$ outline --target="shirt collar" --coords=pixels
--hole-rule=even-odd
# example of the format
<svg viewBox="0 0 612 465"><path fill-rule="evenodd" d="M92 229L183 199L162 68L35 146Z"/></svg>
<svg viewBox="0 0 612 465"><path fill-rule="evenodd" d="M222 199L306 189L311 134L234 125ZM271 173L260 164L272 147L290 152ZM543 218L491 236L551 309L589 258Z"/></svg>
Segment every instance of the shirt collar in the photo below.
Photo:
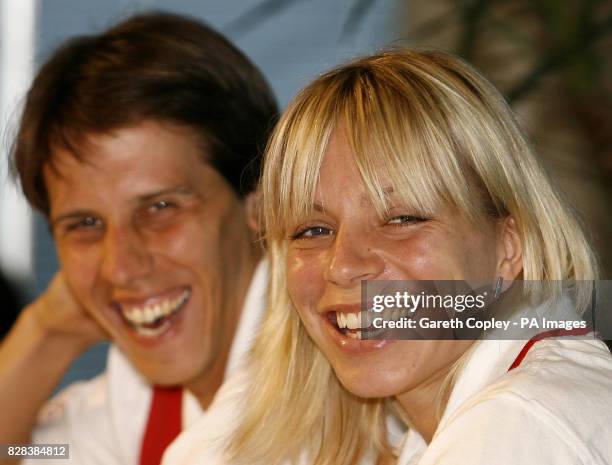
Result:
<svg viewBox="0 0 612 465"><path fill-rule="evenodd" d="M239 322L234 337L225 372L225 379L227 379L238 370L243 363L251 347L259 325L263 316L265 306L268 280L268 265L267 260L263 259L258 265L255 271L245 298Z"/></svg>

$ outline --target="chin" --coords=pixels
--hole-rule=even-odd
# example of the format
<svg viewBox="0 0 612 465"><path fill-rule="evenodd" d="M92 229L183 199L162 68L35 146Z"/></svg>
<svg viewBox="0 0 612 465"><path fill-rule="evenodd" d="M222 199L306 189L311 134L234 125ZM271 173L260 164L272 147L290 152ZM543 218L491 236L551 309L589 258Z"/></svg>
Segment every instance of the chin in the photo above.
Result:
<svg viewBox="0 0 612 465"><path fill-rule="evenodd" d="M178 372L172 372L170 373L154 373L150 376L147 377L150 383L158 385L165 386L183 385L189 377L182 373Z"/></svg>
<svg viewBox="0 0 612 465"><path fill-rule="evenodd" d="M372 382L372 380L366 381L356 381L352 380L345 382L340 380L345 389L355 396L366 399L384 398L393 396L397 394L396 390L382 383L376 381Z"/></svg>
<svg viewBox="0 0 612 465"><path fill-rule="evenodd" d="M135 364L136 367L141 374L152 384L164 386L184 385L190 380L196 377L200 370L195 366L187 365L183 365L179 363L165 364Z"/></svg>
<svg viewBox="0 0 612 465"><path fill-rule="evenodd" d="M401 388L395 385L394 380L390 380L383 375L374 375L372 370L363 367L354 371L353 369L351 373L334 369L335 373L343 387L352 394L358 397L367 399L391 397L402 391Z"/></svg>

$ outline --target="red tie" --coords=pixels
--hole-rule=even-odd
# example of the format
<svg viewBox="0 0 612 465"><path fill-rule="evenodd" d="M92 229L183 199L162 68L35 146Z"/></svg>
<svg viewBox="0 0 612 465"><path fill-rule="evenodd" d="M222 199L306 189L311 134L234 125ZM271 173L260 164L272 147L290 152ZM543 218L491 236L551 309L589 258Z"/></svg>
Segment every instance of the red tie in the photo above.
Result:
<svg viewBox="0 0 612 465"><path fill-rule="evenodd" d="M182 391L182 387L170 387L170 388L155 386L153 390L153 395L146 428L142 444L139 465L159 465L163 454L168 445L176 438L181 431Z"/></svg>

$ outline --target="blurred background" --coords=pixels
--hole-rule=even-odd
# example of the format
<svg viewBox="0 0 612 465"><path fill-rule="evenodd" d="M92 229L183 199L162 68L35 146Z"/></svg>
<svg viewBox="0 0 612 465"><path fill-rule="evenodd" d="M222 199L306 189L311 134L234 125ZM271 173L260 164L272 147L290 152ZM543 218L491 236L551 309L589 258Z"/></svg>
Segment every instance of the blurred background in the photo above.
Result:
<svg viewBox="0 0 612 465"><path fill-rule="evenodd" d="M62 41L74 35L96 33L131 14L152 9L195 15L225 34L260 67L272 85L281 107L302 87L321 72L341 62L389 46L403 45L439 48L455 52L472 62L502 90L515 110L550 175L580 217L600 257L605 279L612 276L612 0L166 0L0 0L0 193L0 303L0 338L8 329L19 309L43 290L58 267L45 219L30 211L7 176L6 161L24 94L37 68ZM104 368L106 347L103 343L87 352L74 365L62 383L93 376Z"/></svg>

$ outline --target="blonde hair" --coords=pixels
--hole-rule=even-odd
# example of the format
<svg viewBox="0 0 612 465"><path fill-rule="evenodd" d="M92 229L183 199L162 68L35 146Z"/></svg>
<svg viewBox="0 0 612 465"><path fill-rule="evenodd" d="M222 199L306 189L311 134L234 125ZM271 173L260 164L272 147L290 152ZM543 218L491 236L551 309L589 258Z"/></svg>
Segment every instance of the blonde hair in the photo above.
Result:
<svg viewBox="0 0 612 465"><path fill-rule="evenodd" d="M302 453L315 465L353 465L368 453L382 462L394 456L386 438L385 420L389 399L359 399L343 389L324 356L309 338L288 295L285 276L288 228L310 214L322 159L332 131L341 124L352 147L356 163L374 205L382 213L388 208L380 178L388 179L406 203L425 215L434 213L441 206L451 206L474 223L510 215L515 219L523 249L523 279L530 280L596 279L595 259L578 223L556 193L533 154L507 104L493 86L470 66L452 55L436 51L391 50L355 61L324 74L298 94L281 118L267 148L262 181L264 225L272 272L269 293L269 311L254 348L250 367L252 383L241 422L228 451L233 463L276 463L288 459L297 461Z"/></svg>

